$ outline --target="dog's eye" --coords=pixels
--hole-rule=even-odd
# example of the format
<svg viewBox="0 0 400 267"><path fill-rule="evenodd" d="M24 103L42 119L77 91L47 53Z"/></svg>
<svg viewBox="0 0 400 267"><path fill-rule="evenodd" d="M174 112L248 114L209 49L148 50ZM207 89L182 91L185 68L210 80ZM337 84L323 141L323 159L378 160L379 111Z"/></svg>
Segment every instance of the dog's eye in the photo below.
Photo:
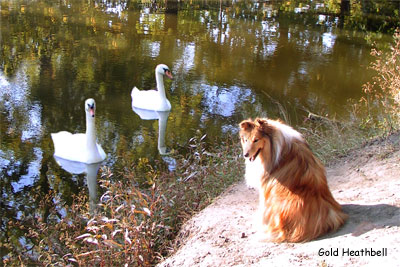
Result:
<svg viewBox="0 0 400 267"><path fill-rule="evenodd" d="M255 143L259 141L259 139L254 139L253 143L254 142Z"/></svg>

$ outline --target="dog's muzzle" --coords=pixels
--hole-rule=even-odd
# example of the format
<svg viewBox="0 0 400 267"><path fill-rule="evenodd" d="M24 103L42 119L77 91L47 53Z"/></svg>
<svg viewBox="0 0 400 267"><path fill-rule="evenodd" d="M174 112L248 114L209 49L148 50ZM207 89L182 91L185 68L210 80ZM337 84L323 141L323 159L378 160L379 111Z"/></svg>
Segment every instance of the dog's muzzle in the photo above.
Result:
<svg viewBox="0 0 400 267"><path fill-rule="evenodd" d="M255 160L259 154L261 150L261 149L262 148L258 149L256 153L251 157L249 157L249 153L248 152L245 154L244 155L245 158L249 158L249 159L251 162Z"/></svg>

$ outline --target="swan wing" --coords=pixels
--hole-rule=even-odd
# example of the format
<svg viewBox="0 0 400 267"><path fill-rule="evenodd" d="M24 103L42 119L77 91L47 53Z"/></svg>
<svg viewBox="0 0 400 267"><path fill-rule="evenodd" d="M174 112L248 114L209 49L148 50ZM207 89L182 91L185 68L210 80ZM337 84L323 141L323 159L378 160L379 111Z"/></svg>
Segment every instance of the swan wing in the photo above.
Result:
<svg viewBox="0 0 400 267"><path fill-rule="evenodd" d="M159 92L156 90L139 90L138 88L134 87L132 90L131 94L132 100L132 106L138 108L148 110L164 111L168 111L171 109L171 105L168 99L162 99L160 96Z"/></svg>
<svg viewBox="0 0 400 267"><path fill-rule="evenodd" d="M86 162L87 155L86 150L86 135L81 133L77 134L72 134L63 130L62 132L54 133L51 134L54 146L54 151L55 149L54 156L55 156L68 160L82 162Z"/></svg>
<svg viewBox="0 0 400 267"><path fill-rule="evenodd" d="M106 154L104 150L103 149L100 144L96 143L98 151L100 155L101 161L105 160L106 158Z"/></svg>
<svg viewBox="0 0 400 267"><path fill-rule="evenodd" d="M141 101L149 101L154 103L154 101L160 98L159 96L159 92L156 90L139 90L138 88L134 87L131 93L132 101L134 103L138 105L143 105L146 103L141 103Z"/></svg>

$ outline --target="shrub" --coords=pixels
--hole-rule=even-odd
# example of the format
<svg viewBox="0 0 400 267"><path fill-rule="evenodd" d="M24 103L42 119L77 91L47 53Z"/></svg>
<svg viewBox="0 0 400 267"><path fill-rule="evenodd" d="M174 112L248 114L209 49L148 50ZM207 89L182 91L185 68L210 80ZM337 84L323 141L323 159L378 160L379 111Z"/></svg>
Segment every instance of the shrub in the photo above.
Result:
<svg viewBox="0 0 400 267"><path fill-rule="evenodd" d="M381 128L387 131L393 131L399 124L400 91L400 31L398 28L394 35L394 44L390 47L390 51L385 53L374 48L371 53L376 59L371 65L371 67L376 73L371 82L366 83L363 87L366 96L362 98L362 103L364 103L367 108L367 113L368 115L364 121L364 124L370 127L376 127Z"/></svg>

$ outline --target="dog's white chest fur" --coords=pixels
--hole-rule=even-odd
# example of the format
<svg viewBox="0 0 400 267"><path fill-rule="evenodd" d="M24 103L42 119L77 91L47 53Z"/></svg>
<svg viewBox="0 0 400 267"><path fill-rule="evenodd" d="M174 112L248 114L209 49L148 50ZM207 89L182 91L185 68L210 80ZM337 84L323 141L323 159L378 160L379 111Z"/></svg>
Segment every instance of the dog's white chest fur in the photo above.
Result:
<svg viewBox="0 0 400 267"><path fill-rule="evenodd" d="M261 186L261 181L263 177L265 172L264 167L260 158L261 157L258 157L252 162L248 159L245 160L246 169L245 170L245 177L247 186L255 189L260 190Z"/></svg>

